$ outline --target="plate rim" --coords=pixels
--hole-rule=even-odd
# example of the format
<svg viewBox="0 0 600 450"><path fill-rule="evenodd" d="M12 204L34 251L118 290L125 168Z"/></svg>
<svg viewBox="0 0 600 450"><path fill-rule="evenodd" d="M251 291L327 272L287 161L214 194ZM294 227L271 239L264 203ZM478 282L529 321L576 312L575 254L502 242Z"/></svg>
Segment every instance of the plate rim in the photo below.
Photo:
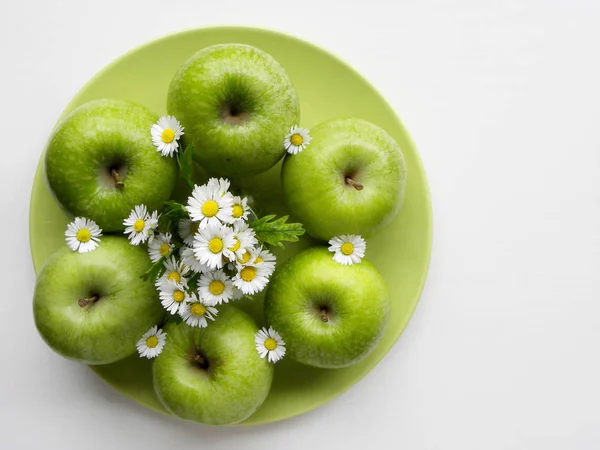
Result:
<svg viewBox="0 0 600 450"><path fill-rule="evenodd" d="M418 281L418 291L415 295L405 325L393 331L393 344L374 361L374 365L365 373L358 377L354 383L336 392L335 396L313 403L311 406L274 420L252 421L252 416L234 426L251 426L277 422L301 415L318 408L346 392L356 385L372 372L373 368L378 365L396 344L408 326L417 308L424 290L430 267L433 242L433 212L430 189L427 174L419 151L410 133L399 116L388 101L372 83L344 59L329 50L301 37L288 32L265 27L258 27L242 25L209 25L211 26L190 27L171 33L164 34L131 48L113 59L99 70L82 85L62 110L45 142L47 141L56 127L72 109L71 107L88 87L119 63L134 53L168 39L174 38L178 36L202 31L207 32L214 30L225 31L229 30L267 33L276 38L282 37L296 41L326 55L340 63L344 68L352 73L379 95L385 106L387 113L392 115L395 121L399 123L410 146L414 150L416 167L422 174L422 188L427 207L423 208L427 222L427 233L425 261L424 269ZM28 234L31 260L36 277L46 261L36 266L32 242L32 223L34 187L38 172L44 168L45 146L40 155L33 179L29 201L28 222L29 230ZM152 405L132 397L125 391L111 383L100 373L94 370L94 366L87 366L105 383L131 401L154 411L173 417L166 409L162 410Z"/></svg>

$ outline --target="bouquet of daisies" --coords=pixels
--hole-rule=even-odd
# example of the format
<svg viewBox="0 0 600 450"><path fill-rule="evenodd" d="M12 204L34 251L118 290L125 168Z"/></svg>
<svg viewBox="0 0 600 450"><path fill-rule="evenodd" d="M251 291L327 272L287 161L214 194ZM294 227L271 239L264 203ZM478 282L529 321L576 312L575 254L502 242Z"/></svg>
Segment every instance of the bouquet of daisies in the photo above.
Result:
<svg viewBox="0 0 600 450"><path fill-rule="evenodd" d="M149 212L144 204L136 206L124 222L126 234L132 245L147 244L149 257L154 264L143 277L153 280L158 291L161 303L170 316L167 320L183 321L191 327L205 327L217 318L219 305L237 300L244 296L251 296L264 290L275 268L277 258L266 248L270 245L282 246L281 241L296 241L304 231L301 225L286 223L287 216L276 219L272 214L259 219L250 207L248 198L234 195L230 190L230 182L225 179L211 178L206 184L194 187L186 205L171 201L167 202L165 211L159 215L157 211ZM141 338L138 348L142 357L155 357L161 352L160 338L151 351L147 347L148 338ZM158 328L153 335L159 337Z"/></svg>

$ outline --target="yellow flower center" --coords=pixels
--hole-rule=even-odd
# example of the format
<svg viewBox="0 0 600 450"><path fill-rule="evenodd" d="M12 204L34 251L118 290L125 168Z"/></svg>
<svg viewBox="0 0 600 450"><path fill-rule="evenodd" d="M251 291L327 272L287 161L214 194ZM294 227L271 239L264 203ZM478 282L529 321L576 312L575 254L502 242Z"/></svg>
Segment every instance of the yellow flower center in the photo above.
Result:
<svg viewBox="0 0 600 450"><path fill-rule="evenodd" d="M346 242L342 244L341 248L341 252L345 255L350 255L352 254L354 250L354 246L350 243L348 242Z"/></svg>
<svg viewBox="0 0 600 450"><path fill-rule="evenodd" d="M174 139L175 137L175 133L172 129L168 128L162 132L161 138L164 143L171 143Z"/></svg>
<svg viewBox="0 0 600 450"><path fill-rule="evenodd" d="M302 145L303 141L303 139L301 135L297 133L293 135L290 140L291 142L294 146L298 146Z"/></svg>
<svg viewBox="0 0 600 450"><path fill-rule="evenodd" d="M170 245L166 243L164 243L160 246L159 251L162 256L164 256L169 253L170 249Z"/></svg>
<svg viewBox="0 0 600 450"><path fill-rule="evenodd" d="M194 303L190 308L191 313L195 316L203 316L206 311L206 307L200 303Z"/></svg>
<svg viewBox="0 0 600 450"><path fill-rule="evenodd" d="M277 346L277 342L272 338L267 338L264 343L265 348L270 351L274 350Z"/></svg>
<svg viewBox="0 0 600 450"><path fill-rule="evenodd" d="M79 230L78 230L76 234L76 239L80 242L84 243L89 241L91 238L91 234L88 229L83 228Z"/></svg>
<svg viewBox="0 0 600 450"><path fill-rule="evenodd" d="M238 218L242 217L244 211L243 210L242 206L237 204L233 206L233 217L237 219Z"/></svg>
<svg viewBox="0 0 600 450"><path fill-rule="evenodd" d="M245 281L248 282L252 281L256 276L256 268L251 266L247 266L242 269L240 273L241 278Z"/></svg>
<svg viewBox="0 0 600 450"><path fill-rule="evenodd" d="M219 238L214 238L209 241L208 246L209 250L214 254L221 252L223 248L223 241Z"/></svg>
<svg viewBox="0 0 600 450"><path fill-rule="evenodd" d="M181 278L180 274L176 271L173 271L168 274L168 280L173 281L180 284Z"/></svg>
<svg viewBox="0 0 600 450"><path fill-rule="evenodd" d="M255 260L256 265L257 264L260 263L264 261L262 257L258 256Z"/></svg>
<svg viewBox="0 0 600 450"><path fill-rule="evenodd" d="M246 252L239 258L237 258L237 261L242 264L246 264L250 259L250 253L247 249Z"/></svg>
<svg viewBox="0 0 600 450"><path fill-rule="evenodd" d="M213 200L207 200L202 206L201 210L203 215L207 217L211 217L215 216L218 212L219 208L217 202Z"/></svg>
<svg viewBox="0 0 600 450"><path fill-rule="evenodd" d="M184 292L180 290L176 290L173 294L173 298L175 302L180 303L184 300L185 296Z"/></svg>
<svg viewBox="0 0 600 450"><path fill-rule="evenodd" d="M155 348L158 344L158 342L159 342L157 337L153 335L147 338L146 343L147 347L151 348Z"/></svg>
<svg viewBox="0 0 600 450"><path fill-rule="evenodd" d="M218 295L222 294L225 288L225 286L223 282L219 280L214 280L210 282L209 287L209 291L214 295Z"/></svg>
<svg viewBox="0 0 600 450"><path fill-rule="evenodd" d="M234 245L228 249L231 250L233 252L235 252L239 249L241 245L240 241L236 238L234 238Z"/></svg>
<svg viewBox="0 0 600 450"><path fill-rule="evenodd" d="M135 222L133 227L135 232L139 233L140 232L144 229L145 225L145 223L143 219L137 219Z"/></svg>

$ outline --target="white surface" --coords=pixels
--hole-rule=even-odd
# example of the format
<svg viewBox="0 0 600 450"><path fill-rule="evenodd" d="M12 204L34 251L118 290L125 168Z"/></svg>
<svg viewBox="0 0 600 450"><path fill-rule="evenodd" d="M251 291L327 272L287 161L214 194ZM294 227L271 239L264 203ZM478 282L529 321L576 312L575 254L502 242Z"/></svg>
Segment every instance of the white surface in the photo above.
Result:
<svg viewBox="0 0 600 450"><path fill-rule="evenodd" d="M15 1L1 1L0 54L0 117L3 160L0 180L3 246L0 345L0 447L4 449L269 449L341 448L352 449L596 449L600 447L600 361L600 276L600 61L598 57L600 6L597 0L431 1L370 0L359 7L337 0L296 2L270 1L79 1ZM353 389L320 409L286 422L253 428L207 428L157 415L120 396L84 367L58 358L39 339L30 314L34 277L28 245L28 202L34 171L44 143L62 109L85 82L112 59L141 43L180 29L210 24L248 24L286 31L317 44L348 61L374 83L401 116L418 145L430 179L435 222L433 254L428 282L419 306L405 334L381 364Z"/></svg>

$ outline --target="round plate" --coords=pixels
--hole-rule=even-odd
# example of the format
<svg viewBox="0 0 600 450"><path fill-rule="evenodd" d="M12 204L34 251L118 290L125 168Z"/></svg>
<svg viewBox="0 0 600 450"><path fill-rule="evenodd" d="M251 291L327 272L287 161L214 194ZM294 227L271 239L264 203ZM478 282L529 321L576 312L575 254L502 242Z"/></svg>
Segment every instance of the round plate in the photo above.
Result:
<svg viewBox="0 0 600 450"><path fill-rule="evenodd" d="M284 66L298 91L301 102L301 126L310 127L326 119L343 116L354 116L373 122L388 131L399 143L405 155L408 171L408 180L404 204L399 214L392 223L368 241L367 258L373 262L386 280L391 294L392 306L391 319L382 341L368 357L356 365L342 369L326 370L300 365L286 358L276 365L272 390L261 408L242 424L260 424L288 418L318 407L351 387L370 371L390 349L401 334L415 309L426 278L430 256L432 236L432 222L430 198L424 170L416 149L404 127L391 108L369 83L342 61L315 46L289 36L266 30L238 27L217 27L187 31L159 39L129 52L106 67L84 86L63 112L63 116L89 100L106 97L131 100L144 105L161 115L166 113L166 99L169 83L177 68L200 48L221 43L245 43L267 51ZM39 163L33 186L30 208L30 242L35 271L39 272L44 262L56 249L65 244L63 234L69 220L56 204L45 183L42 158ZM150 361L134 356L118 363L91 368L102 378L120 392L147 407L166 413L153 391ZM267 213L285 213L280 193L279 164L268 172L242 182L243 188L252 194ZM285 253L279 253L279 261L313 243L304 236L299 244L288 245ZM243 306L262 324L262 298Z"/></svg>

